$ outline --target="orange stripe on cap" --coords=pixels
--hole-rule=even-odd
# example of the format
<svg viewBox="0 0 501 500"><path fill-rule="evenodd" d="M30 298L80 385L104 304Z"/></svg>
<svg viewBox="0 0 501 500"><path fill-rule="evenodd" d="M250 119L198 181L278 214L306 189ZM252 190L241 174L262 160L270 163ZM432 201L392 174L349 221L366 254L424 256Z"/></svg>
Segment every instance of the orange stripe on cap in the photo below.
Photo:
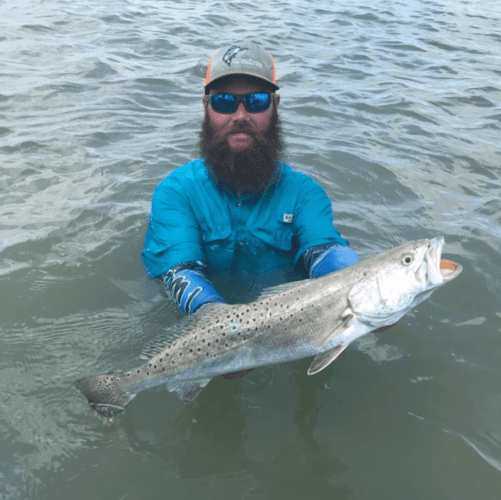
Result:
<svg viewBox="0 0 501 500"><path fill-rule="evenodd" d="M272 55L270 54L269 54L272 61L272 83L275 84L276 82L276 67L274 59Z"/></svg>
<svg viewBox="0 0 501 500"><path fill-rule="evenodd" d="M211 76L213 61L218 51L215 51L212 55L209 61L206 72L205 81L205 86L206 86L210 83L211 79Z"/></svg>

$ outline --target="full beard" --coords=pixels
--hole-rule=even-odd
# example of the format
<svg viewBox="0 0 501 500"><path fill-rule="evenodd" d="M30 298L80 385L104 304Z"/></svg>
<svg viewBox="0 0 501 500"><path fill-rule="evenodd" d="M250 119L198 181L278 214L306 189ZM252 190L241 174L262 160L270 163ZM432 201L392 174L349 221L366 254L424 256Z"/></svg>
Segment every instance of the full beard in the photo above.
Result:
<svg viewBox="0 0 501 500"><path fill-rule="evenodd" d="M262 193L267 186L277 168L277 163L283 152L283 145L281 127L276 109L274 109L269 128L261 137L256 136L247 124L243 123L235 125L230 134L241 132L247 134L253 139L251 146L242 151L234 152L227 142L227 135L218 137L206 113L200 135L200 145L201 153L206 161L206 165L219 187L228 188L237 192L249 192Z"/></svg>

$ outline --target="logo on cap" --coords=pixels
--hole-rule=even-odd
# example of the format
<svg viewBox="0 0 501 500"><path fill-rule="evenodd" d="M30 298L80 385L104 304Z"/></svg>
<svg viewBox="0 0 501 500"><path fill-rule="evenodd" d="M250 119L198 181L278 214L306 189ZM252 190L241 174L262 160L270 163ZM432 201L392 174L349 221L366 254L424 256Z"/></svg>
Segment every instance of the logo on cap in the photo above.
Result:
<svg viewBox="0 0 501 500"><path fill-rule="evenodd" d="M250 50L247 48L242 48L238 46L234 45L232 45L227 51L224 55L222 59L229 66L231 66L231 60L241 51L246 50Z"/></svg>

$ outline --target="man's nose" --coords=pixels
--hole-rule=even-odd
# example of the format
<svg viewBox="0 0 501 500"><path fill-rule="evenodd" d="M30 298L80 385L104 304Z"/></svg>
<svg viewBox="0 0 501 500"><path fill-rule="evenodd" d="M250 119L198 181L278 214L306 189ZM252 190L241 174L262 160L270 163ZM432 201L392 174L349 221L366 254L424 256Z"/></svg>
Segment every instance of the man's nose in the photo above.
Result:
<svg viewBox="0 0 501 500"><path fill-rule="evenodd" d="M235 118L238 119L242 119L246 118L247 114L247 110L246 110L243 102L239 102L237 106L237 108L235 112Z"/></svg>

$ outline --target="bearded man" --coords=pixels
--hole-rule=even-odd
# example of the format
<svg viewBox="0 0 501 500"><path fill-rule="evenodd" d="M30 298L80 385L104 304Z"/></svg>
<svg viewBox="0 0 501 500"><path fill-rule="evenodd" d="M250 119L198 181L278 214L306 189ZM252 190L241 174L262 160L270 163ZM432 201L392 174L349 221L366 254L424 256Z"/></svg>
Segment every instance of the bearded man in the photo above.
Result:
<svg viewBox="0 0 501 500"><path fill-rule="evenodd" d="M305 278L315 278L357 262L358 258L333 225L331 203L322 188L308 176L294 170L280 160L283 148L278 111L280 101L272 56L251 42L244 42L217 50L211 58L207 69L203 102L205 113L200 142L202 157L174 170L157 187L153 196L151 215L142 255L148 277L161 279L169 295L183 313L189 315L205 304L212 302L242 303L255 299L263 288Z"/></svg>

